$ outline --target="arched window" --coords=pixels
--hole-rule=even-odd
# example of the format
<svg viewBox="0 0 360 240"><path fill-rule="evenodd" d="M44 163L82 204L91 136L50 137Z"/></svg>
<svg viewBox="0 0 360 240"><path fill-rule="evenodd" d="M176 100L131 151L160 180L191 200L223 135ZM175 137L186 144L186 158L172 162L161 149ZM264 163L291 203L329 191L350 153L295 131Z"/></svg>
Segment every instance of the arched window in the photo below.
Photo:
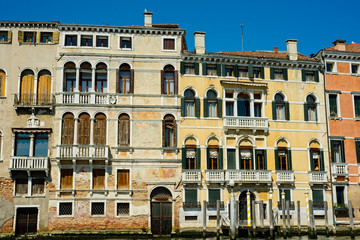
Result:
<svg viewBox="0 0 360 240"><path fill-rule="evenodd" d="M79 91L82 92L89 92L92 87L92 68L90 63L86 62L85 62L80 65L80 74L79 87Z"/></svg>
<svg viewBox="0 0 360 240"><path fill-rule="evenodd" d="M304 105L304 115L305 121L317 121L317 110L316 101L314 97L310 95L308 95L306 99L306 103Z"/></svg>
<svg viewBox="0 0 360 240"><path fill-rule="evenodd" d="M204 103L205 107L204 108L205 112L204 113L204 117L217 117L218 115L218 107L219 107L218 103L217 94L216 92L212 90L208 90L206 94L206 98L204 98Z"/></svg>
<svg viewBox="0 0 360 240"><path fill-rule="evenodd" d="M79 116L78 129L78 144L81 145L89 145L90 143L90 118L89 114L85 113L83 113Z"/></svg>
<svg viewBox="0 0 360 240"><path fill-rule="evenodd" d="M94 144L97 145L105 145L106 143L106 118L105 114L101 113L99 113L95 116L94 127Z"/></svg>
<svg viewBox="0 0 360 240"><path fill-rule="evenodd" d="M320 148L320 144L315 140L311 142L309 146L309 147L310 167L311 171L324 171L324 157L323 152Z"/></svg>
<svg viewBox="0 0 360 240"><path fill-rule="evenodd" d="M102 63L98 63L96 67L95 74L95 90L96 92L100 92L102 93L107 92L107 68L106 64Z"/></svg>
<svg viewBox="0 0 360 240"><path fill-rule="evenodd" d="M130 144L130 116L124 113L120 115L118 119L118 142L119 146L129 146Z"/></svg>
<svg viewBox="0 0 360 240"><path fill-rule="evenodd" d="M243 140L240 142L239 149L240 165L240 169L249 170L253 169L253 148L252 143L248 140Z"/></svg>
<svg viewBox="0 0 360 240"><path fill-rule="evenodd" d="M219 143L217 139L215 138L210 138L208 142L207 153L207 169L215 170L218 169L222 169L223 166L222 161L222 150L219 146Z"/></svg>
<svg viewBox="0 0 360 240"><path fill-rule="evenodd" d="M284 97L279 93L278 92L275 96L275 101L273 103L273 110L274 120L285 120L285 104Z"/></svg>
<svg viewBox="0 0 360 240"><path fill-rule="evenodd" d="M117 72L118 77L117 78L117 92L120 93L133 93L134 91L134 73L133 69L131 69L129 65L124 63L124 64L121 65L120 68Z"/></svg>
<svg viewBox="0 0 360 240"><path fill-rule="evenodd" d="M5 92L6 80L6 75L4 71L2 70L0 70L0 96L5 96Z"/></svg>
<svg viewBox="0 0 360 240"><path fill-rule="evenodd" d="M185 143L185 147L183 147L182 152L182 168L185 169L200 169L200 159L201 161L200 152L200 148L197 148L196 141L193 137L190 137L186 139Z"/></svg>
<svg viewBox="0 0 360 240"><path fill-rule="evenodd" d="M67 113L63 115L62 122L62 133L61 144L66 145L73 145L74 139L74 115L71 113Z"/></svg>
<svg viewBox="0 0 360 240"><path fill-rule="evenodd" d="M175 94L176 91L177 93L177 86L175 89L175 71L174 67L170 65L166 65L161 73L162 77L162 94Z"/></svg>
<svg viewBox="0 0 360 240"><path fill-rule="evenodd" d="M184 92L185 101L184 104L185 107L184 108L185 111L184 116L195 116L195 94L192 90L188 89Z"/></svg>
<svg viewBox="0 0 360 240"><path fill-rule="evenodd" d="M76 67L74 63L72 62L67 62L64 66L64 74L63 91L66 92L74 92L74 91L76 88Z"/></svg>
<svg viewBox="0 0 360 240"><path fill-rule="evenodd" d="M277 148L275 150L275 164L276 170L292 170L291 154L291 150L288 149L287 145L288 145L286 141L284 139L280 139L277 144Z"/></svg>
<svg viewBox="0 0 360 240"><path fill-rule="evenodd" d="M250 100L249 95L248 95L245 93L239 93L237 99L237 106L238 116L250 116Z"/></svg>
<svg viewBox="0 0 360 240"><path fill-rule="evenodd" d="M38 84L37 97L37 101L38 105L45 104L50 104L51 90L51 73L47 70L43 70L39 72Z"/></svg>
<svg viewBox="0 0 360 240"><path fill-rule="evenodd" d="M166 115L163 120L163 147L176 147L176 145L177 131L175 118L172 115L168 114L170 115Z"/></svg>
<svg viewBox="0 0 360 240"><path fill-rule="evenodd" d="M34 72L31 70L24 70L21 75L21 81L20 98L20 102L23 104L27 105L31 105L33 104L34 96Z"/></svg>

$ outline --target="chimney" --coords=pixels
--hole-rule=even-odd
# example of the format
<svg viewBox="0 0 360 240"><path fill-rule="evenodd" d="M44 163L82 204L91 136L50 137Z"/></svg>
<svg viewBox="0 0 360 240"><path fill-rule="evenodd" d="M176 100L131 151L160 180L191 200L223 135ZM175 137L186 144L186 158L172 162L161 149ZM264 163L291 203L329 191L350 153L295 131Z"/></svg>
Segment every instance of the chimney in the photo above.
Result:
<svg viewBox="0 0 360 240"><path fill-rule="evenodd" d="M287 55L288 53L289 60L298 60L297 44L297 40L292 39L288 39L287 41L286 39L287 49Z"/></svg>
<svg viewBox="0 0 360 240"><path fill-rule="evenodd" d="M333 43L334 45L334 49L340 51L344 51L346 50L346 46L345 44L346 40L342 40L338 39L339 40L335 40Z"/></svg>
<svg viewBox="0 0 360 240"><path fill-rule="evenodd" d="M152 17L153 13L151 12L147 12L145 8L144 17L144 26L147 27L152 27Z"/></svg>
<svg viewBox="0 0 360 240"><path fill-rule="evenodd" d="M198 54L204 54L205 52L205 32L194 32L195 44L195 53Z"/></svg>
<svg viewBox="0 0 360 240"><path fill-rule="evenodd" d="M274 47L274 52L277 53L278 53L278 47Z"/></svg>

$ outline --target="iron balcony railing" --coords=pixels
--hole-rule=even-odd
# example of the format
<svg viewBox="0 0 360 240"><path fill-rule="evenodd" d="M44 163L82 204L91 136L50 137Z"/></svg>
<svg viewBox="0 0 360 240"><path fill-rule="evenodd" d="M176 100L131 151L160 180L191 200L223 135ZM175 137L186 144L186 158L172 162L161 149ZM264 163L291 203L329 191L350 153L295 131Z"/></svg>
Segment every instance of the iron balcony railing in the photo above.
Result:
<svg viewBox="0 0 360 240"><path fill-rule="evenodd" d="M201 210L201 206L200 202L183 202L183 209L186 210Z"/></svg>
<svg viewBox="0 0 360 240"><path fill-rule="evenodd" d="M234 180L234 182L243 183L269 183L272 181L271 176L271 171L265 170L226 170L225 179L226 182L229 182L230 180Z"/></svg>
<svg viewBox="0 0 360 240"><path fill-rule="evenodd" d="M248 117L238 116L236 117L224 117L224 128L229 129L242 129L261 130L265 130L267 131L269 127L268 122L268 118L254 117Z"/></svg>
<svg viewBox="0 0 360 240"><path fill-rule="evenodd" d="M19 107L26 107L30 106L33 107L50 107L54 105L55 103L55 96L52 94L15 94L14 99L14 106Z"/></svg>
<svg viewBox="0 0 360 240"><path fill-rule="evenodd" d="M207 203L207 209L216 209L217 207L217 202L214 202L210 201L208 202ZM224 206L224 202L222 201L220 201L220 208L222 208L223 210Z"/></svg>

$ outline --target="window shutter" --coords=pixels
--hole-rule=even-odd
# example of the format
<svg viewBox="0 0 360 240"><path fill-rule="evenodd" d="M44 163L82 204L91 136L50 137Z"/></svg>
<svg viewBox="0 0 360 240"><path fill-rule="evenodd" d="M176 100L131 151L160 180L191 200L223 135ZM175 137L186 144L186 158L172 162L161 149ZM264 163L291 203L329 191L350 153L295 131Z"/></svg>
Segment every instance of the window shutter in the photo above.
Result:
<svg viewBox="0 0 360 240"><path fill-rule="evenodd" d="M204 117L208 117L208 113L207 102L207 98L204 98L203 100L204 114L203 112Z"/></svg>
<svg viewBox="0 0 360 240"><path fill-rule="evenodd" d="M24 41L24 32L22 31L18 31L18 42L20 42L20 43Z"/></svg>
<svg viewBox="0 0 360 240"><path fill-rule="evenodd" d="M345 156L344 145L344 141L341 141L341 157L342 163L345 163Z"/></svg>
<svg viewBox="0 0 360 240"><path fill-rule="evenodd" d="M235 149L227 149L227 169L236 169L236 160Z"/></svg>
<svg viewBox="0 0 360 240"><path fill-rule="evenodd" d="M254 78L253 67L254 66L250 65L248 67L248 76L251 80L252 79Z"/></svg>
<svg viewBox="0 0 360 240"><path fill-rule="evenodd" d="M275 149L275 168L276 170L280 170L279 161L278 151L279 150Z"/></svg>
<svg viewBox="0 0 360 240"><path fill-rule="evenodd" d="M222 76L221 71L221 64L217 64L217 76Z"/></svg>
<svg viewBox="0 0 360 240"><path fill-rule="evenodd" d="M185 202L197 202L197 189L185 189Z"/></svg>
<svg viewBox="0 0 360 240"><path fill-rule="evenodd" d="M288 155L287 156L288 170L292 170L292 161L291 154L291 150L288 150L287 153Z"/></svg>
<svg viewBox="0 0 360 240"><path fill-rule="evenodd" d="M263 150L264 158L264 169L267 170L268 169L267 166L267 150Z"/></svg>
<svg viewBox="0 0 360 240"><path fill-rule="evenodd" d="M64 76L63 81L63 91L66 92L67 90L66 84L67 85L66 81L66 77ZM65 75L65 73L63 74Z"/></svg>
<svg viewBox="0 0 360 240"><path fill-rule="evenodd" d="M331 153L331 162L335 162L334 146L334 141L330 141Z"/></svg>
<svg viewBox="0 0 360 240"><path fill-rule="evenodd" d="M222 64L221 66L221 70L222 72L221 76L226 76L225 65L226 64ZM219 64L218 63L218 65L219 65ZM218 75L219 75L219 74L218 73Z"/></svg>
<svg viewBox="0 0 360 240"><path fill-rule="evenodd" d="M130 72L130 93L134 93L134 69L131 69Z"/></svg>
<svg viewBox="0 0 360 240"><path fill-rule="evenodd" d="M272 67L270 67L270 79L274 79L274 68Z"/></svg>
<svg viewBox="0 0 360 240"><path fill-rule="evenodd" d="M261 67L260 70L260 78L264 79L264 67Z"/></svg>
<svg viewBox="0 0 360 240"><path fill-rule="evenodd" d="M53 32L53 42L54 44L58 44L59 42L59 32Z"/></svg>
<svg viewBox="0 0 360 240"><path fill-rule="evenodd" d="M118 69L116 69L116 93L120 93L120 70Z"/></svg>
<svg viewBox="0 0 360 240"><path fill-rule="evenodd" d="M196 169L201 169L201 150L202 149L198 148L196 150Z"/></svg>
<svg viewBox="0 0 360 240"><path fill-rule="evenodd" d="M8 31L8 42L11 43L12 41L12 31Z"/></svg>
<svg viewBox="0 0 360 240"><path fill-rule="evenodd" d="M285 102L285 116L286 120L290 120L290 113L289 106L289 102Z"/></svg>
<svg viewBox="0 0 360 240"><path fill-rule="evenodd" d="M223 149L221 146L219 149L219 169L223 169Z"/></svg>
<svg viewBox="0 0 360 240"><path fill-rule="evenodd" d="M315 77L314 75L315 78L315 82L319 82L319 71L316 70L315 73Z"/></svg>
<svg viewBox="0 0 360 240"><path fill-rule="evenodd" d="M272 101L272 110L273 120L277 120L276 109L276 102L274 101Z"/></svg>
<svg viewBox="0 0 360 240"><path fill-rule="evenodd" d="M233 69L234 73L234 77L239 77L239 74L238 65L234 65Z"/></svg>
<svg viewBox="0 0 360 240"><path fill-rule="evenodd" d="M185 101L184 97L181 97L181 117L184 117L185 115Z"/></svg>
<svg viewBox="0 0 360 240"><path fill-rule="evenodd" d="M200 118L200 99L199 98L195 98L195 117Z"/></svg>
<svg viewBox="0 0 360 240"><path fill-rule="evenodd" d="M313 171L314 171L313 159L313 155L314 151L312 150L310 150L310 170Z"/></svg>
<svg viewBox="0 0 360 240"><path fill-rule="evenodd" d="M306 82L306 73L305 69L303 69L301 70L302 74L302 81L305 82Z"/></svg>
<svg viewBox="0 0 360 240"><path fill-rule="evenodd" d="M206 149L206 157L207 165L207 169L211 169L210 154L210 150L208 146Z"/></svg>
<svg viewBox="0 0 360 240"><path fill-rule="evenodd" d="M177 95L178 95L178 72L176 69L174 72L174 94Z"/></svg>
<svg viewBox="0 0 360 240"><path fill-rule="evenodd" d="M357 163L360 163L360 148L359 150L360 146L360 141L355 141L356 152L357 158Z"/></svg>
<svg viewBox="0 0 360 240"><path fill-rule="evenodd" d="M186 148L183 147L182 150L182 169L186 169Z"/></svg>
<svg viewBox="0 0 360 240"><path fill-rule="evenodd" d="M165 71L161 70L161 94L164 94L164 72Z"/></svg>
<svg viewBox="0 0 360 240"><path fill-rule="evenodd" d="M289 69L285 68L283 70L283 76L284 80L288 80L288 70Z"/></svg>
<svg viewBox="0 0 360 240"><path fill-rule="evenodd" d="M309 121L308 118L308 104L306 103L304 103L304 119L305 121Z"/></svg>
<svg viewBox="0 0 360 240"><path fill-rule="evenodd" d="M204 63L202 65L202 72L205 77L207 74L207 65L208 64Z"/></svg>
<svg viewBox="0 0 360 240"><path fill-rule="evenodd" d="M218 98L217 103L217 116L218 118L222 118L222 99L220 98Z"/></svg>
<svg viewBox="0 0 360 240"><path fill-rule="evenodd" d="M184 62L180 62L180 72L183 76L185 73L185 69Z"/></svg>
<svg viewBox="0 0 360 240"><path fill-rule="evenodd" d="M199 63L196 62L195 65L195 75L199 75Z"/></svg>
<svg viewBox="0 0 360 240"><path fill-rule="evenodd" d="M165 120L162 120L162 147L165 147Z"/></svg>
<svg viewBox="0 0 360 240"><path fill-rule="evenodd" d="M250 168L251 170L254 169L254 155L252 150L251 155L251 161Z"/></svg>
<svg viewBox="0 0 360 240"><path fill-rule="evenodd" d="M325 170L324 163L324 153L322 149L320 152L320 170L323 171Z"/></svg>

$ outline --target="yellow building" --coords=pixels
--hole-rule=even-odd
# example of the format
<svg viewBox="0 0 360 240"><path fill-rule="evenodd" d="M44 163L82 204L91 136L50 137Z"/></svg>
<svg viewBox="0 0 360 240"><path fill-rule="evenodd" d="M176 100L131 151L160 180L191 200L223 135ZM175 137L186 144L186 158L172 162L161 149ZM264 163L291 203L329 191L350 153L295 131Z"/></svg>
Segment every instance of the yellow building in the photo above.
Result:
<svg viewBox="0 0 360 240"><path fill-rule="evenodd" d="M324 216L324 201L331 203L331 194L328 182L329 166L328 159L324 91L322 66L320 62L297 52L297 40L287 40L287 52L280 52L276 48L272 51L206 53L205 48L205 33L195 32L195 52L184 51L182 58L179 93L182 97L181 106L182 120L180 126L180 137L182 146L182 162L183 206L180 219L182 228L190 228L202 225L202 215L203 201L207 202L208 227L215 226L216 201L220 199L222 215L227 216L230 193L229 181L234 180L235 199L239 202L239 214L240 224L246 223L246 192L250 193L251 199L256 201L256 214L259 220L259 201L263 201L266 212L264 219L268 220L268 198L273 197L273 210L281 215L281 196L290 202L292 221L296 220L294 206L297 201L301 201L302 224L306 224L305 196L308 192L309 199L314 201L315 216Z"/></svg>

